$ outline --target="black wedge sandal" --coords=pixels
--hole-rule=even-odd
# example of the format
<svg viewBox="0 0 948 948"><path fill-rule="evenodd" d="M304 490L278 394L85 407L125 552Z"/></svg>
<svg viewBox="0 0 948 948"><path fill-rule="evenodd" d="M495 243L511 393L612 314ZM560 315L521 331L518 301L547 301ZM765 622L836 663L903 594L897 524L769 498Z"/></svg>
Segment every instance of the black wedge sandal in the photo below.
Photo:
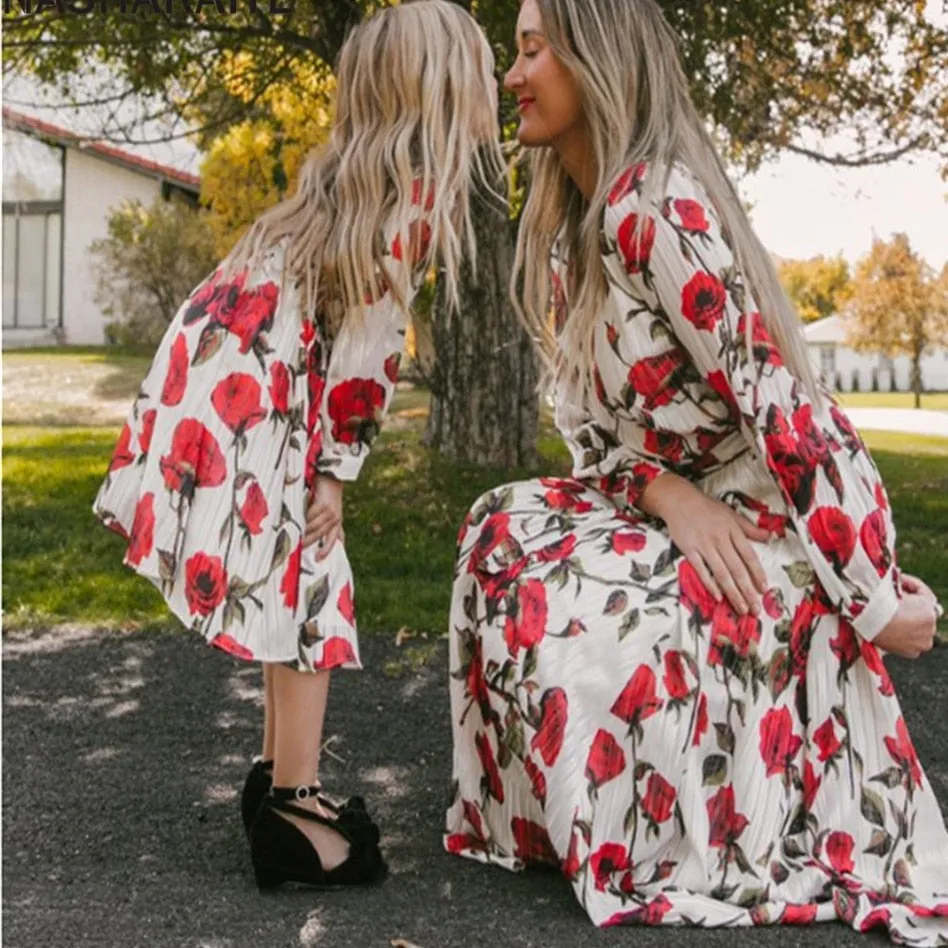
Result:
<svg viewBox="0 0 948 948"><path fill-rule="evenodd" d="M297 804L313 796L318 796L320 787L272 787L260 806L250 832L251 855L257 887L262 891L270 890L288 882L324 889L371 884L381 881L387 873L387 866L379 849L379 830L364 811L341 809L338 819L328 819ZM340 834L349 844L350 854L342 863L328 871L323 868L319 854L306 834L281 814L286 814L323 825Z"/></svg>
<svg viewBox="0 0 948 948"><path fill-rule="evenodd" d="M245 832L249 835L253 821L272 784L273 760L260 760L255 761L246 778L241 795L241 814ZM320 787L319 804L337 817L346 810L366 811L364 797L356 795L351 797L341 804L324 796Z"/></svg>

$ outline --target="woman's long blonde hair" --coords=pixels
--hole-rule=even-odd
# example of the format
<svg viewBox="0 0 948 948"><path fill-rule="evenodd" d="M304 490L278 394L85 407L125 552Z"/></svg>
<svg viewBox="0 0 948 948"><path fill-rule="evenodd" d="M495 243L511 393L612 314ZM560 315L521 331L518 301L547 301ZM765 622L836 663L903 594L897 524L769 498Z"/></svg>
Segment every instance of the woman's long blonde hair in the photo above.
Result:
<svg viewBox="0 0 948 948"><path fill-rule="evenodd" d="M608 290L600 256L601 224L611 184L625 168L645 160L662 172L646 176L643 206L659 208L672 164L680 161L702 183L730 238L743 276L788 367L816 398L817 386L794 308L780 286L772 260L755 233L700 116L692 104L676 38L655 0L537 0L545 38L552 51L577 78L598 176L595 193L587 204L550 146L531 150L531 186L520 227L512 287L522 280L523 302L518 311L537 344L547 368L546 381L561 380L571 393L570 400L580 397L590 384L593 364L593 327ZM573 274L570 284L569 317L558 341L551 330L549 262L553 245L561 231Z"/></svg>
<svg viewBox="0 0 948 948"><path fill-rule="evenodd" d="M457 302L457 276L462 255L475 253L469 194L474 175L493 193L505 170L497 132L496 86L493 54L479 26L462 8L445 0L416 0L378 11L353 30L341 50L336 71L335 114L328 140L309 157L301 170L296 193L261 216L236 245L226 261L229 269L252 265L277 243L285 241L285 275L303 288L303 304L308 311L327 295L340 302L343 313L362 316L367 298L375 299L389 287L402 307L407 304L408 286L393 280L385 265L382 231L393 220L409 225L412 203L426 203L431 234L424 266L440 258L449 301ZM403 233L402 246L411 246L413 234Z"/></svg>

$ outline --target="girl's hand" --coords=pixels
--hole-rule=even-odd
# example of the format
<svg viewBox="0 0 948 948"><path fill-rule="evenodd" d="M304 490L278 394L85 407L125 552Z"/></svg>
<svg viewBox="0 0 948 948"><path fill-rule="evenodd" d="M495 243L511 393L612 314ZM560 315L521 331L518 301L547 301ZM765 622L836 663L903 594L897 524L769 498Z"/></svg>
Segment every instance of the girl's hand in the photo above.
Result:
<svg viewBox="0 0 948 948"><path fill-rule="evenodd" d="M307 546L318 543L317 561L322 561L328 556L337 540L345 540L342 528L342 506L343 482L321 475L317 475L306 516L306 524L302 545Z"/></svg>
<svg viewBox="0 0 948 948"><path fill-rule="evenodd" d="M933 648L936 622L936 602L930 591L910 592L903 580L903 597L894 616L873 641L875 645L889 653L905 658L914 659ZM911 580L915 577L905 577Z"/></svg>
<svg viewBox="0 0 948 948"><path fill-rule="evenodd" d="M766 542L770 536L769 531L759 527L724 503L707 496L687 480L667 472L651 483L643 495L641 505L646 512L663 520L673 541L694 568L699 578L711 594L720 600L723 594L740 614L759 613L761 596L769 589L766 575L749 541Z"/></svg>

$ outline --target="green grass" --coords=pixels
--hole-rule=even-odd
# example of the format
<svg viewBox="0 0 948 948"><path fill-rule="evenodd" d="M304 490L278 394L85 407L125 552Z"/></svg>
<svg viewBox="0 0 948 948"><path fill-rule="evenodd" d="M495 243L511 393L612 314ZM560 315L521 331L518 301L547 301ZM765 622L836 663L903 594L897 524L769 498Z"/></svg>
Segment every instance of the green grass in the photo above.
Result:
<svg viewBox="0 0 948 948"><path fill-rule="evenodd" d="M3 599L6 627L69 621L138 625L169 621L169 615L155 588L121 565L123 542L95 521L89 509L103 476L117 433L117 428L41 428L6 426L3 432ZM540 440L541 460L535 470L498 471L450 461L421 445L419 411L424 407L417 392L399 393L390 428L383 434L358 483L346 487L345 518L348 551L356 572L361 629L390 634L403 627L437 636L446 630L457 529L471 503L483 492L501 483L539 474L564 473L568 468L568 454L559 439L546 428ZM902 567L925 578L944 602L948 601L948 439L872 432L866 437L888 486L899 531L899 550Z"/></svg>
<svg viewBox="0 0 948 948"><path fill-rule="evenodd" d="M914 408L914 397L913 393L897 392L892 393L874 392L851 392L849 393L838 393L836 397L845 407L860 408L878 407L889 408ZM921 400L921 409L941 411L948 411L948 393L923 393Z"/></svg>
<svg viewBox="0 0 948 948"><path fill-rule="evenodd" d="M3 432L3 598L6 627L69 621L127 624L147 624L169 620L169 614L155 588L122 565L123 541L99 525L89 510L105 472L118 430L99 428L50 429L6 426ZM502 482L567 469L567 456L563 447L545 438L546 452L538 471L498 471L452 462L421 446L420 424L403 420L412 413L412 397L405 397L395 409L400 422L382 436L357 484L346 487L345 520L348 553L356 571L360 625L364 630L393 632L403 627L440 635L446 628L457 530L469 506L480 494Z"/></svg>

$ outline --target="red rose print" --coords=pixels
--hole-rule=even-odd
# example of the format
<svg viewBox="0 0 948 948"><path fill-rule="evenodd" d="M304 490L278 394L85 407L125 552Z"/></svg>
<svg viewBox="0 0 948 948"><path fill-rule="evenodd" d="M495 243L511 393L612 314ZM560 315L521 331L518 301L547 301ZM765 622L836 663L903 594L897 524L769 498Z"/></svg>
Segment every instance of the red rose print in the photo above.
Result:
<svg viewBox="0 0 948 948"><path fill-rule="evenodd" d="M840 617L838 625L838 633L836 638L830 640L830 647L839 660L843 671L852 666L860 655L859 644L854 630L850 623Z"/></svg>
<svg viewBox="0 0 948 948"><path fill-rule="evenodd" d="M333 387L329 395L328 404L328 412L332 422L332 437L338 442L344 444L371 443L378 429L378 415L385 402L385 389L373 379L353 378Z"/></svg>
<svg viewBox="0 0 948 948"><path fill-rule="evenodd" d="M160 399L161 403L168 406L175 406L179 404L187 387L187 376L189 361L189 356L186 338L184 333L179 333L172 346L166 375Z"/></svg>
<svg viewBox="0 0 948 948"><path fill-rule="evenodd" d="M185 595L190 613L194 615L207 616L217 608L223 600L227 590L227 573L220 558L200 552L192 556L185 564L185 576L186 580Z"/></svg>
<svg viewBox="0 0 948 948"><path fill-rule="evenodd" d="M847 415L835 404L831 404L830 409L830 413L844 441L850 449L863 446L857 432L850 421Z"/></svg>
<svg viewBox="0 0 948 948"><path fill-rule="evenodd" d="M546 689L540 701L541 720L539 727L531 740L532 752L539 753L548 768L554 765L561 751L568 717L568 701L566 693L561 687Z"/></svg>
<svg viewBox="0 0 948 948"><path fill-rule="evenodd" d="M570 843L567 855L561 864L561 871L568 881L573 881L578 874L581 864L579 854L580 832L574 827L571 833Z"/></svg>
<svg viewBox="0 0 948 948"><path fill-rule="evenodd" d="M630 867L629 855L625 847L618 843L609 842L602 845L590 858L590 865L595 881L596 891L605 891L614 874L626 872Z"/></svg>
<svg viewBox="0 0 948 948"><path fill-rule="evenodd" d="M514 856L526 863L559 865L560 860L548 837L546 830L541 826L531 821L514 816L511 822L511 831L515 841L515 849Z"/></svg>
<svg viewBox="0 0 948 948"><path fill-rule="evenodd" d="M575 489L560 490L552 489L545 493L543 499L550 508L557 510L579 514L587 512L592 509L593 504L588 501L581 501Z"/></svg>
<svg viewBox="0 0 948 948"><path fill-rule="evenodd" d="M140 452L144 455L148 453L151 444L157 413L157 409L151 409L144 412L142 416L142 425L138 436Z"/></svg>
<svg viewBox="0 0 948 948"><path fill-rule="evenodd" d="M620 912L615 914L602 924L603 928L634 923L651 926L657 926L662 924L664 917L672 908L672 902L664 895L659 895L641 907L630 911Z"/></svg>
<svg viewBox="0 0 948 948"><path fill-rule="evenodd" d="M678 214L682 228L690 232L701 233L707 232L709 225L705 215L705 208L696 201L689 199L676 199L673 203L674 210Z"/></svg>
<svg viewBox="0 0 948 948"><path fill-rule="evenodd" d="M878 507L882 510L887 510L889 507L888 499L884 487L880 482L876 482L874 489L874 496Z"/></svg>
<svg viewBox="0 0 948 948"><path fill-rule="evenodd" d="M415 178L412 184L412 192L411 203L414 205L421 205L422 193L424 184L422 178ZM431 183L425 200L424 209L428 211L432 210L435 204L436 196L434 185Z"/></svg>
<svg viewBox="0 0 948 948"><path fill-rule="evenodd" d="M900 716L897 720L895 737L885 736L884 742L892 758L909 778L909 787L921 787L922 781L922 774L920 764L905 723L904 718Z"/></svg>
<svg viewBox="0 0 948 948"><path fill-rule="evenodd" d="M484 841L486 838L482 814L479 807L471 801L463 799L462 804L465 819L471 826L477 838Z"/></svg>
<svg viewBox="0 0 948 948"><path fill-rule="evenodd" d="M135 455L130 448L132 433L131 429L128 423L126 422L121 432L108 469L111 472L125 467L132 463L135 459Z"/></svg>
<svg viewBox="0 0 948 948"><path fill-rule="evenodd" d="M284 417L289 411L289 399L290 379L287 365L281 361L276 361L271 364L269 390L273 410Z"/></svg>
<svg viewBox="0 0 948 948"><path fill-rule="evenodd" d="M664 706L664 700L656 696L656 679L652 668L646 664L642 664L636 670L611 708L611 712L633 728L656 713Z"/></svg>
<svg viewBox="0 0 948 948"><path fill-rule="evenodd" d="M411 221L408 228L409 262L414 266L424 260L428 255L432 233L430 225L425 221ZM398 233L395 237L392 248L392 256L399 261L403 259L402 234Z"/></svg>
<svg viewBox="0 0 948 948"><path fill-rule="evenodd" d="M339 636L334 636L327 639L323 644L322 655L315 667L322 669L334 668L343 665L356 663L356 657L351 644L347 639Z"/></svg>
<svg viewBox="0 0 948 948"><path fill-rule="evenodd" d="M475 736L475 744L484 774L482 782L488 793L499 803L504 803L504 789L493 753L487 736L479 731Z"/></svg>
<svg viewBox="0 0 948 948"><path fill-rule="evenodd" d="M765 765L767 777L786 773L803 744L802 738L793 733L793 723L789 710L785 707L778 709L770 709L762 719L759 730L759 743L761 758Z"/></svg>
<svg viewBox="0 0 948 948"><path fill-rule="evenodd" d="M337 609L344 619L351 625L355 626L355 614L351 583L347 582L339 594L337 601Z"/></svg>
<svg viewBox="0 0 948 948"><path fill-rule="evenodd" d="M879 648L869 641L861 640L859 644L862 657L868 669L880 678L879 693L885 696L892 696L894 692L894 685L882 659L882 655Z"/></svg>
<svg viewBox="0 0 948 948"><path fill-rule="evenodd" d="M814 922L816 918L818 906L814 903L808 904L787 904L780 918L780 923L784 925L808 925Z"/></svg>
<svg viewBox="0 0 948 948"><path fill-rule="evenodd" d="M188 326L208 315L221 324L229 318L233 308L240 296L246 281L247 271L243 270L230 282L222 283L223 275L222 270L218 270L190 297L183 319L183 325Z"/></svg>
<svg viewBox="0 0 948 948"><path fill-rule="evenodd" d="M886 927L890 924L891 916L890 908L880 907L873 910L865 916L860 925L859 931L865 933L878 926Z"/></svg>
<svg viewBox="0 0 948 948"><path fill-rule="evenodd" d="M272 327L274 315L277 306L279 291L274 283L267 283L240 294L229 312L218 311L217 319L231 333L239 337L240 341L239 351L244 354L250 351L261 335Z"/></svg>
<svg viewBox="0 0 948 948"><path fill-rule="evenodd" d="M830 716L813 732L813 740L819 749L819 761L824 762L832 758L841 748L842 744L836 734L832 716Z"/></svg>
<svg viewBox="0 0 948 948"><path fill-rule="evenodd" d="M803 783L804 805L807 812L811 811L818 791L822 781L822 777L817 777L813 766L808 758L805 762L803 772Z"/></svg>
<svg viewBox="0 0 948 948"><path fill-rule="evenodd" d="M665 671L663 679L667 691L671 700L681 700L687 697L690 691L686 682L684 665L680 651L670 650L665 652L663 659Z"/></svg>
<svg viewBox="0 0 948 948"><path fill-rule="evenodd" d="M853 872L854 867L852 856L854 842L853 838L847 833L840 831L836 831L829 834L825 843L826 856L833 870L840 874Z"/></svg>
<svg viewBox="0 0 948 948"><path fill-rule="evenodd" d="M160 459L160 467L168 490L180 492L185 496L190 496L196 487L217 487L223 483L227 474L226 462L215 438L200 422L192 418L186 418L178 423L173 434L169 453Z"/></svg>
<svg viewBox="0 0 948 948"><path fill-rule="evenodd" d="M808 530L810 537L827 559L832 562L837 571L842 570L849 562L855 549L856 533L851 519L838 507L823 506L816 509L808 521Z"/></svg>
<svg viewBox="0 0 948 948"><path fill-rule="evenodd" d="M672 463L679 463L685 451L685 441L679 434L670 431L650 429L645 434L644 444L645 450Z"/></svg>
<svg viewBox="0 0 948 948"><path fill-rule="evenodd" d="M885 576L891 565L892 559L887 535L886 518L883 510L877 509L868 515L864 520L860 529L860 540L865 551L873 566L880 577Z"/></svg>
<svg viewBox="0 0 948 948"><path fill-rule="evenodd" d="M764 611L770 618L775 620L780 618L782 614L782 608L781 603L774 590L770 589L764 595L762 601L762 607Z"/></svg>
<svg viewBox="0 0 948 948"><path fill-rule="evenodd" d="M747 658L753 645L759 642L761 637L761 622L759 617L749 614L740 616L727 599L723 599L715 605L711 623L711 643L708 653L708 662L713 665L725 663L729 652L742 659Z"/></svg>
<svg viewBox="0 0 948 948"><path fill-rule="evenodd" d="M699 699L694 735L692 742L692 746L699 747L702 736L708 731L709 719L707 708L707 694L701 693Z"/></svg>
<svg viewBox="0 0 948 948"><path fill-rule="evenodd" d="M660 824L669 819L672 813L676 797L676 790L662 775L656 772L652 772L649 777L645 796L642 801L642 809L646 816L655 823Z"/></svg>
<svg viewBox="0 0 948 948"><path fill-rule="evenodd" d="M617 741L609 732L603 729L599 729L595 737L588 756L585 768L585 775L593 788L597 789L623 772L626 765L625 756Z"/></svg>
<svg viewBox="0 0 948 948"><path fill-rule="evenodd" d="M729 846L741 835L749 822L746 816L736 812L733 785L729 784L718 791L706 804L710 826L709 845L714 848L721 848Z"/></svg>
<svg viewBox="0 0 948 948"><path fill-rule="evenodd" d="M236 435L240 435L267 418L267 414L261 404L261 388L256 379L246 373L232 373L216 385L211 396L211 401L218 415L226 426Z"/></svg>
<svg viewBox="0 0 948 948"><path fill-rule="evenodd" d="M639 233L639 218L636 213L628 214L619 226L617 233L617 244L624 261L626 269L630 274L636 274L647 268L653 247L656 233L655 221L651 216L647 217Z"/></svg>
<svg viewBox="0 0 948 948"><path fill-rule="evenodd" d="M573 554L576 544L576 536L571 533L560 540L541 549L535 555L536 560L543 563L556 562L568 559Z"/></svg>
<svg viewBox="0 0 948 948"><path fill-rule="evenodd" d="M803 404L792 414L791 419L800 454L812 465L826 463L830 456L830 449L821 429L815 423L812 416L812 404Z"/></svg>
<svg viewBox="0 0 948 948"><path fill-rule="evenodd" d="M258 482L254 480L250 484L246 492L243 504L238 511L241 520L251 535L259 535L262 531L262 523L269 511L265 496Z"/></svg>
<svg viewBox="0 0 948 948"><path fill-rule="evenodd" d="M682 559L679 564L678 574L682 606L693 613L697 613L703 622L710 620L716 605L716 600L703 584L694 568L689 561Z"/></svg>
<svg viewBox="0 0 948 948"><path fill-rule="evenodd" d="M739 339L746 340L747 324L749 318L751 322L751 344L755 361L762 365L782 366L784 363L782 357L759 312L755 311L748 313L742 313L738 321L737 332Z"/></svg>
<svg viewBox="0 0 948 948"><path fill-rule="evenodd" d="M727 300L727 293L724 285L718 277L704 271L700 271L694 275L682 289L681 307L683 316L699 330L713 331L723 316Z"/></svg>
<svg viewBox="0 0 948 948"><path fill-rule="evenodd" d="M621 530L613 533L611 544L613 552L620 556L625 555L630 552L639 552L644 548L647 542L647 538L644 532L640 530Z"/></svg>
<svg viewBox="0 0 948 948"><path fill-rule="evenodd" d="M318 348L314 346L311 351L307 374L307 384L309 399L307 425L310 433L315 429L319 419L326 382L326 377L319 361Z"/></svg>
<svg viewBox="0 0 948 948"><path fill-rule="evenodd" d="M480 638L475 638L473 642L471 661L467 667L466 678L467 692L477 703L485 722L491 720L491 712L488 687L484 676L483 657L483 646Z"/></svg>
<svg viewBox="0 0 948 948"><path fill-rule="evenodd" d="M552 300L554 316L554 329L557 334L561 333L564 327L568 313L568 307L566 295L562 280L557 273L551 272L551 278Z"/></svg>
<svg viewBox="0 0 948 948"><path fill-rule="evenodd" d="M676 347L656 356L648 357L634 364L630 370L628 380L637 394L645 399L644 407L650 411L655 408L670 404L681 389L682 381L681 377L683 368L689 364L689 358L683 349Z"/></svg>
<svg viewBox="0 0 948 948"><path fill-rule="evenodd" d="M520 647L529 648L539 642L545 634L547 619L547 597L545 584L540 579L531 579L518 586L516 616L507 616L504 632L505 640L512 656L516 656Z"/></svg>
<svg viewBox="0 0 948 948"><path fill-rule="evenodd" d="M384 364L384 373L387 379L394 385L397 381L401 357L400 353L395 352L387 357Z"/></svg>
<svg viewBox="0 0 948 948"><path fill-rule="evenodd" d="M445 838L445 847L448 852L452 854L462 854L469 851L482 852L486 850L486 843L471 834L448 834Z"/></svg>
<svg viewBox="0 0 948 948"><path fill-rule="evenodd" d="M631 193L638 192L646 176L647 170L647 164L643 162L626 169L613 186L608 197L608 204L612 206L618 203Z"/></svg>
<svg viewBox="0 0 948 948"><path fill-rule="evenodd" d="M138 501L130 534L130 540L126 556L127 562L135 566L140 565L141 561L149 556L153 550L155 518L153 502L154 494L150 492L143 495Z"/></svg>
<svg viewBox="0 0 948 948"><path fill-rule="evenodd" d="M482 526L475 544L476 555L481 561L490 555L496 547L505 541L510 537L510 515L503 513L496 513L489 516Z"/></svg>
<svg viewBox="0 0 948 948"><path fill-rule="evenodd" d="M290 610L295 611L298 605L300 572L301 568L302 545L300 542L289 557L286 569L280 587L285 607Z"/></svg>
<svg viewBox="0 0 948 948"><path fill-rule="evenodd" d="M524 762L524 769L531 783L534 795L541 805L545 805L546 799L546 779L532 758L528 757Z"/></svg>
<svg viewBox="0 0 948 948"><path fill-rule="evenodd" d="M247 648L239 643L230 636L224 633L219 633L211 640L211 644L233 656L241 659L250 661L254 659L253 653Z"/></svg>

